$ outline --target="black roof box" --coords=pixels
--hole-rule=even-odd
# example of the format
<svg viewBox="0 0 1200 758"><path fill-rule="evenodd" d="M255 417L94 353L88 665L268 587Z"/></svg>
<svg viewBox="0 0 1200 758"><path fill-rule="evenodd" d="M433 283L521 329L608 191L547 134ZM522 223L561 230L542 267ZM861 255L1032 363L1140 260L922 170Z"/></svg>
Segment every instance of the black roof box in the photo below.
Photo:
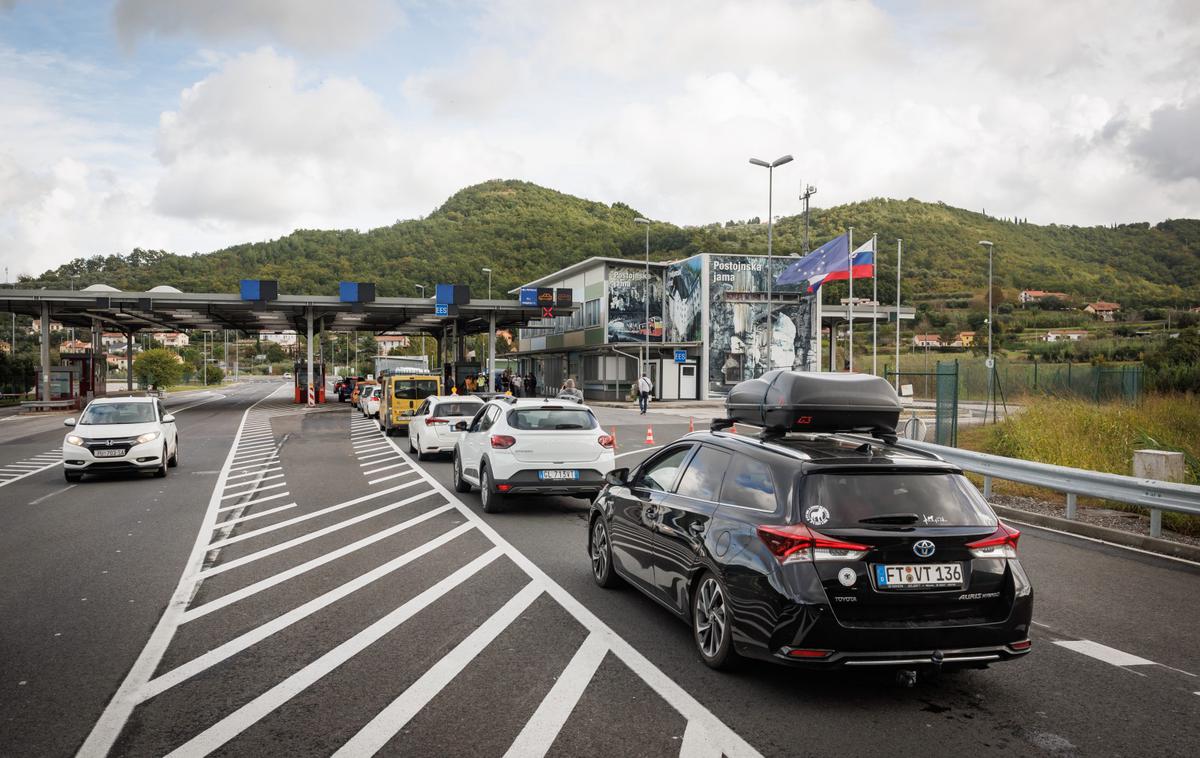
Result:
<svg viewBox="0 0 1200 758"><path fill-rule="evenodd" d="M799 432L867 432L880 436L894 437L901 409L898 396L886 379L872 375L852 373L819 373L776 370L765 373L761 378L741 382L730 391L726 400L727 416L734 422L763 427L765 431L776 433Z"/></svg>

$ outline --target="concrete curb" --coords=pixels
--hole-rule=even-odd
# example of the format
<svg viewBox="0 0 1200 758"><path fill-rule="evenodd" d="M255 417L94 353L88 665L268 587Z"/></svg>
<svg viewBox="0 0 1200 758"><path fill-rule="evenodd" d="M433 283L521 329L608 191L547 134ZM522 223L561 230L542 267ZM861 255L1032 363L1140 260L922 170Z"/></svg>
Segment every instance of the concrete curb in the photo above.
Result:
<svg viewBox="0 0 1200 758"><path fill-rule="evenodd" d="M1166 540L1067 519L1030 512L1007 506L992 504L993 510L1003 518L1036 526L1041 526L1106 542L1193 561L1200 562L1200 546Z"/></svg>

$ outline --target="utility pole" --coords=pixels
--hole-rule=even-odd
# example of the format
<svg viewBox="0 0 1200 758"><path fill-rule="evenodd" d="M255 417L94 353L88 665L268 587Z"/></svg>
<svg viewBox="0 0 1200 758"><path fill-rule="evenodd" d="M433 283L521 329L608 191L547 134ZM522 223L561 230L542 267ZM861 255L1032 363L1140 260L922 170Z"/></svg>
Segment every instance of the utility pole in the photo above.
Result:
<svg viewBox="0 0 1200 758"><path fill-rule="evenodd" d="M816 194L817 188L811 185L806 185L800 197L803 202L804 224L804 230L802 250L802 254L806 255L810 252L809 245L810 215L810 199L812 195Z"/></svg>

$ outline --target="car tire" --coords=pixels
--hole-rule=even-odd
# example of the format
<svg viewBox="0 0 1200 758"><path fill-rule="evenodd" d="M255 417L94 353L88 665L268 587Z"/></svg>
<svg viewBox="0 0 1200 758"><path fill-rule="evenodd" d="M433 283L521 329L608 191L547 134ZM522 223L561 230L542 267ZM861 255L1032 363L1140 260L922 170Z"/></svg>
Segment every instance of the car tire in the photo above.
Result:
<svg viewBox="0 0 1200 758"><path fill-rule="evenodd" d="M418 461L427 461L431 456L422 450L420 442L419 433L415 438L410 433L410 446L414 449L416 457Z"/></svg>
<svg viewBox="0 0 1200 758"><path fill-rule="evenodd" d="M75 472L64 472L64 476L65 480L69 483L77 483L81 482L83 478L83 474Z"/></svg>
<svg viewBox="0 0 1200 758"><path fill-rule="evenodd" d="M461 459L456 448L452 455L453 476L452 477L454 490L459 493L467 493L471 491L471 486L463 477Z"/></svg>
<svg viewBox="0 0 1200 758"><path fill-rule="evenodd" d="M167 476L168 470L168 465L167 461L168 457L168 450L165 444L162 451L162 462L158 468L154 472L154 476L157 478L163 478Z"/></svg>
<svg viewBox="0 0 1200 758"><path fill-rule="evenodd" d="M486 465L482 465L480 476L480 489L482 510L486 513L493 514L501 512L504 506L505 496L495 490L490 472Z"/></svg>
<svg viewBox="0 0 1200 758"><path fill-rule="evenodd" d="M732 645L732 611L728 602L728 593L723 583L716 575L706 570L696 585L691 604L691 617L694 643L703 662L712 669L727 670L735 666L738 656Z"/></svg>
<svg viewBox="0 0 1200 758"><path fill-rule="evenodd" d="M168 466L173 468L178 467L179 463L179 440L177 439L174 453L170 457L168 460Z"/></svg>
<svg viewBox="0 0 1200 758"><path fill-rule="evenodd" d="M589 554L591 561L593 577L596 583L603 588L615 588L624 583L613 568L611 548L607 525L602 515L597 515L593 520L589 542Z"/></svg>

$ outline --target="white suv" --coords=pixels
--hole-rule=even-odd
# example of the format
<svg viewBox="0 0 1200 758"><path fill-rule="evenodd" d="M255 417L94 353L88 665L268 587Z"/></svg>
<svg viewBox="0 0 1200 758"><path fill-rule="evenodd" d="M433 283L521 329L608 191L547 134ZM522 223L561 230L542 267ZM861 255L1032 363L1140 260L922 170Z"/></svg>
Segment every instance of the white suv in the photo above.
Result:
<svg viewBox="0 0 1200 758"><path fill-rule="evenodd" d="M64 471L67 482L79 482L85 473L108 471L152 471L159 477L166 476L168 467L178 466L179 446L175 417L165 411L159 399L147 397L96 398L88 404L78 420L71 418L65 420L65 425L74 429L66 435L63 444Z"/></svg>
<svg viewBox="0 0 1200 758"><path fill-rule="evenodd" d="M517 494L566 494L591 499L604 485L604 476L615 467L613 437L602 429L589 406L557 401L500 397L488 402L470 422L462 422L457 426L465 432L453 451L454 487L459 492L469 492L473 485L480 488L483 511L491 513L501 510L505 497Z"/></svg>

